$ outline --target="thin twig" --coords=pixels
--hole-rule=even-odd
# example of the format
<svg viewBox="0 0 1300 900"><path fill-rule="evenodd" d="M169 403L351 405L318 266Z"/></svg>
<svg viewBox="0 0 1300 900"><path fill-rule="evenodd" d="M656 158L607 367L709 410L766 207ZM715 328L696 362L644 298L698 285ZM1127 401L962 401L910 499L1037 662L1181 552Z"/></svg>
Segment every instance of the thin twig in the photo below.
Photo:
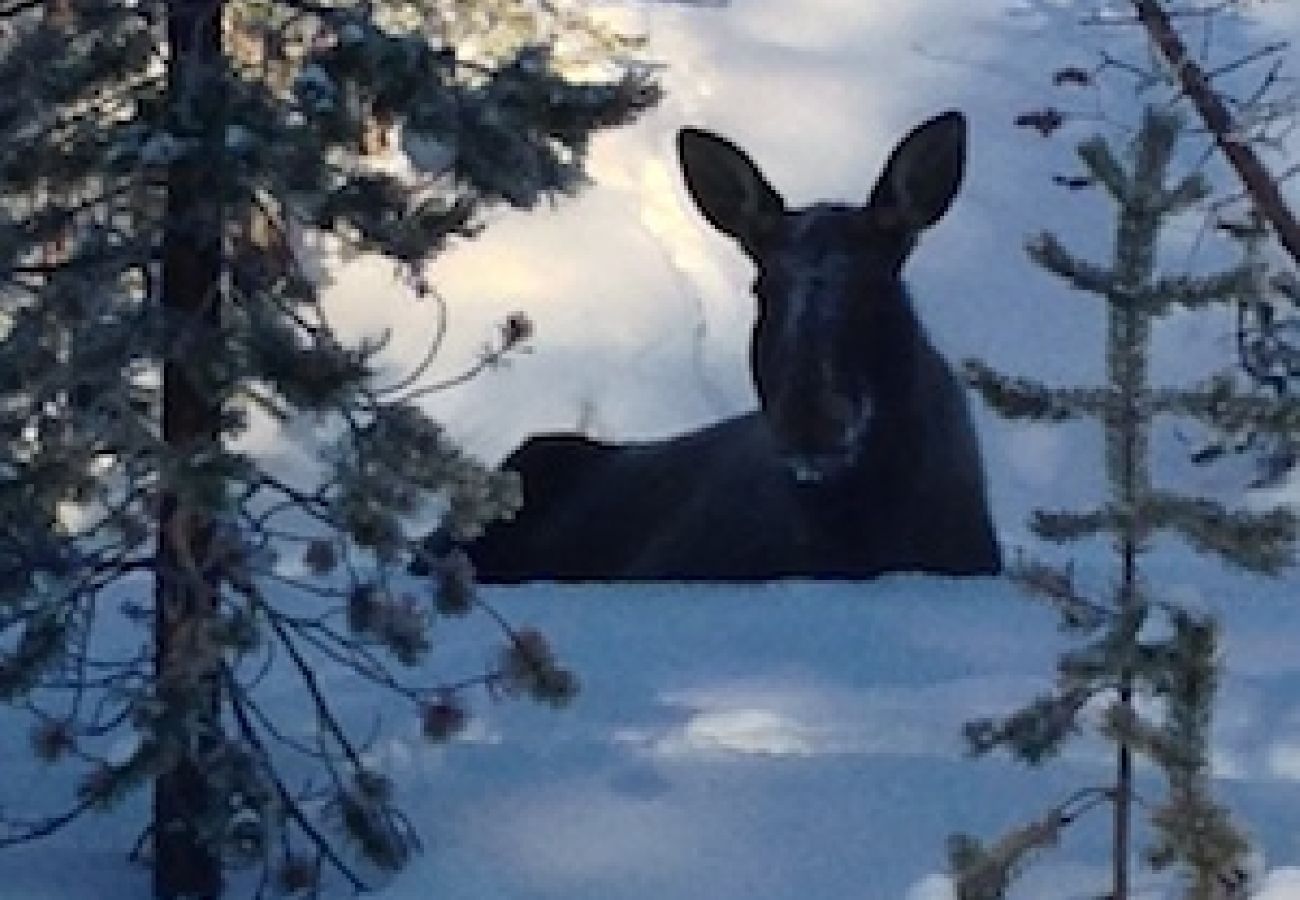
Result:
<svg viewBox="0 0 1300 900"><path fill-rule="evenodd" d="M1270 222L1282 246L1300 267L1300 224L1282 196L1277 184L1251 146L1239 133L1232 115L1202 69L1190 56L1169 15L1157 0L1132 0L1138 18L1177 77L1183 90L1214 137L1216 143L1234 169L1262 215Z"/></svg>
<svg viewBox="0 0 1300 900"><path fill-rule="evenodd" d="M228 668L223 666L223 673L230 687L231 707L241 734L263 761L263 768L280 798L288 815L296 822L317 849L343 877L347 879L354 890L361 892L368 890L368 886L338 854L325 836L307 817L295 798L274 769L268 752L252 723L248 718L238 690L238 686Z"/></svg>

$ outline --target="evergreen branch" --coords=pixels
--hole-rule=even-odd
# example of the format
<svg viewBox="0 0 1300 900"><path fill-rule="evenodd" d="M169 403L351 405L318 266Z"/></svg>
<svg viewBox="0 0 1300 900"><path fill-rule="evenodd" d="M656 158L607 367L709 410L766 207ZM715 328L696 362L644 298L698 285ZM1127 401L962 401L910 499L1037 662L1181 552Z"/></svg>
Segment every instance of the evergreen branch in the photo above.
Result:
<svg viewBox="0 0 1300 900"><path fill-rule="evenodd" d="M326 748L310 746L302 740L286 734L270 715L253 698L243 684L229 689L241 691L238 695L232 694L243 708L246 715L251 716L272 740L303 757L329 765L346 758L340 753L332 753Z"/></svg>
<svg viewBox="0 0 1300 900"><path fill-rule="evenodd" d="M1052 422L1062 422L1084 415L1103 416L1110 407L1112 392L1107 388L1087 389L1053 388L1034 380L1017 376L1008 376L997 372L979 360L969 359L963 362L963 374L967 384L979 392L988 405L1007 418Z"/></svg>
<svg viewBox="0 0 1300 900"><path fill-rule="evenodd" d="M329 509L329 500L328 496L330 485L323 485L310 492L300 489L262 469L258 469L245 486L247 491L246 498L251 498L263 490L270 490L283 495L284 499L273 504L255 516L249 515L260 524L264 524L286 509L296 506L309 510L315 510L323 514ZM323 524L336 525L333 519L317 518Z"/></svg>
<svg viewBox="0 0 1300 900"><path fill-rule="evenodd" d="M1056 846L1064 829L1112 797L1111 790L1093 787L1081 789L1037 819L1027 824L1013 828L987 847L968 835L956 835L949 840L948 849L950 868L954 875L958 900L1004 900L1011 885L1031 852Z"/></svg>
<svg viewBox="0 0 1300 900"><path fill-rule="evenodd" d="M494 344L485 344L481 349L475 362L461 372L443 379L411 388L394 402L406 404L427 396L443 392L470 382L484 372L505 365L511 353L520 350L522 343L531 333L531 325L522 314L517 313L509 316L498 330L498 341Z"/></svg>
<svg viewBox="0 0 1300 900"><path fill-rule="evenodd" d="M1193 173L1187 176L1172 189L1164 192L1162 199L1158 206L1158 211L1163 215L1174 215L1191 208L1202 202L1209 196L1211 191L1208 181L1199 173Z"/></svg>
<svg viewBox="0 0 1300 900"><path fill-rule="evenodd" d="M316 620L296 626L305 640L325 657L372 683L416 704L427 701L430 697L455 695L474 688L488 687L501 682L505 674L502 667L490 668L482 674L430 685L407 684L397 679L378 657L371 653L362 642L350 638Z"/></svg>
<svg viewBox="0 0 1300 900"><path fill-rule="evenodd" d="M1170 306L1178 306L1191 311L1217 303L1229 303L1240 299L1252 289L1252 283L1256 275L1256 268L1251 264L1246 264L1231 270L1207 276L1174 276L1162 278L1135 294L1135 299L1153 316L1163 315Z"/></svg>
<svg viewBox="0 0 1300 900"><path fill-rule="evenodd" d="M1281 508L1261 513L1227 510L1219 503L1160 492L1152 492L1141 499L1131 512L1112 503L1091 512L1035 510L1029 523L1034 533L1045 540L1062 543L1102 533L1145 535L1157 530L1175 530L1199 550L1211 551L1240 567L1266 574L1274 574L1293 563L1297 517L1287 509Z"/></svg>
<svg viewBox="0 0 1300 900"><path fill-rule="evenodd" d="M1080 686L1059 693L1040 696L1021 709L1002 719L985 718L969 721L963 727L963 734L973 755L983 755L999 747L1006 747L1015 756L1030 765L1037 765L1056 754L1066 739L1078 731L1078 714L1095 693L1091 688Z"/></svg>
<svg viewBox="0 0 1300 900"><path fill-rule="evenodd" d="M1116 280L1113 272L1082 260L1069 253L1056 237L1049 232L1042 232L1026 244L1026 249L1031 258L1044 268L1066 280L1075 289L1108 297L1115 289Z"/></svg>
<svg viewBox="0 0 1300 900"><path fill-rule="evenodd" d="M1085 596L1076 589L1071 569L1062 570L1038 561L1017 561L1008 567L1007 575L1030 594L1042 597L1058 610L1066 627L1086 631L1095 629L1115 618L1115 611L1108 606Z"/></svg>
<svg viewBox="0 0 1300 900"><path fill-rule="evenodd" d="M1246 838L1233 823L1228 809L1211 799L1204 778L1171 787L1169 800L1152 811L1150 820L1160 839L1148 850L1147 857L1153 868L1159 870L1181 860L1191 876L1188 897L1220 900L1244 900L1250 895L1247 859L1250 849Z"/></svg>
<svg viewBox="0 0 1300 900"><path fill-rule="evenodd" d="M1158 648L1162 655L1155 670L1154 690L1167 700L1167 713L1162 727L1150 731L1146 753L1158 762L1169 783L1168 800L1152 811L1152 824L1161 837L1148 854L1153 867L1159 869L1181 861L1198 887L1198 896L1245 897L1246 880L1243 860L1249 848L1243 836L1233 824L1226 810L1209 797L1209 762L1207 749L1217 682L1218 631L1213 620L1175 608L1168 611L1174 633ZM1222 888L1223 895L1210 888Z"/></svg>
<svg viewBox="0 0 1300 900"><path fill-rule="evenodd" d="M66 657L68 636L74 631L70 624L71 614L66 608L72 604L67 597L57 600L57 605L50 603L25 618L22 631L12 651L0 654L0 701L8 701L25 696L38 687L49 669Z"/></svg>
<svg viewBox="0 0 1300 900"><path fill-rule="evenodd" d="M1003 900L1030 852L1056 846L1068 821L1062 809L1054 808L1041 818L1010 830L987 847L968 835L957 835L949 839L948 852L958 900Z"/></svg>
<svg viewBox="0 0 1300 900"><path fill-rule="evenodd" d="M1236 394L1230 382L1225 379L1214 379L1203 386L1189 390L1161 389L1152 395L1153 409L1163 413L1172 413L1195 417L1227 433L1260 432L1277 435L1292 435L1300 433L1300 404L1277 398Z"/></svg>
<svg viewBox="0 0 1300 900"><path fill-rule="evenodd" d="M258 573L258 577L265 580L314 598L338 601L346 599L348 592L340 588L319 584L309 579L296 577L277 570L273 567L268 567ZM281 616L290 620L295 627L304 621L280 612Z"/></svg>
<svg viewBox="0 0 1300 900"><path fill-rule="evenodd" d="M1297 516L1287 508L1280 508L1260 513L1240 510L1232 511L1213 501L1158 492L1145 499L1141 515L1153 527L1176 530L1197 550L1213 552L1232 564L1248 570L1265 574L1275 574L1294 563Z"/></svg>
<svg viewBox="0 0 1300 900"><path fill-rule="evenodd" d="M1120 584L1118 593L1130 595L1127 602L1121 597L1108 621L1108 629L1092 641L1064 652L1058 657L1057 668L1058 689L1068 692L1085 691L1092 697L1108 692L1118 695L1117 708L1127 709L1129 702L1124 695L1131 696L1136 672L1143 655L1139 642L1139 635L1146 616L1145 597L1140 595L1136 586Z"/></svg>
<svg viewBox="0 0 1300 900"><path fill-rule="evenodd" d="M1124 531L1128 520L1115 506L1108 504L1101 509L1085 513L1066 511L1035 510L1031 516L1030 527L1037 536L1054 543L1064 543L1102 533L1118 534Z"/></svg>
<svg viewBox="0 0 1300 900"><path fill-rule="evenodd" d="M348 881L355 892L366 892L370 888L337 853L331 843L307 816L274 767L271 757L246 712L240 697L238 684L227 667L223 667L223 673L230 689L231 707L241 734L261 759L263 772L269 778L285 810L321 854L328 860L332 867Z"/></svg>
<svg viewBox="0 0 1300 900"><path fill-rule="evenodd" d="M1129 204L1134 193L1134 180L1124 169L1104 139L1096 136L1080 144L1077 153L1094 179L1103 185L1118 205L1123 206Z"/></svg>
<svg viewBox="0 0 1300 900"><path fill-rule="evenodd" d="M324 696L313 670L296 646L285 625L272 607L262 604L268 622L293 663L312 701L318 720L344 753L355 772L365 772L367 769Z"/></svg>
<svg viewBox="0 0 1300 900"><path fill-rule="evenodd" d="M446 299L437 289L429 289L426 295L432 297L435 314L435 324L424 353L418 362L410 370L394 383L373 388L373 394L377 397L391 396L415 385L425 374L433 364L443 347L448 332L448 315ZM408 397L398 402L410 402Z"/></svg>
<svg viewBox="0 0 1300 900"><path fill-rule="evenodd" d="M1167 202L1165 180L1182 124L1180 116L1168 110L1149 106L1144 110L1140 131L1140 136L1134 147L1133 180L1135 191L1122 206L1125 213L1142 217L1159 217Z"/></svg>
<svg viewBox="0 0 1300 900"><path fill-rule="evenodd" d="M312 646L326 658L366 680L389 689L409 700L418 700L417 691L404 686L393 677L382 660L360 641L350 639L319 621L295 625L295 630Z"/></svg>

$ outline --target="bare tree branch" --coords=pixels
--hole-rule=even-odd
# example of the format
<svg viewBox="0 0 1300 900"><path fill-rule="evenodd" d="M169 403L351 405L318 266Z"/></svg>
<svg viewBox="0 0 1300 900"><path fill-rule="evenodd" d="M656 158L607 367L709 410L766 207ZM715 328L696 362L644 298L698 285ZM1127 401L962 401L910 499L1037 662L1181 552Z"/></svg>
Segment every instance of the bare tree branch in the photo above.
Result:
<svg viewBox="0 0 1300 900"><path fill-rule="evenodd" d="M1277 183L1253 149L1238 131L1232 115L1203 69L1191 58L1169 15L1157 0L1133 0L1137 16L1176 75L1182 88L1213 135L1217 145L1229 161L1260 212L1272 226L1279 240L1296 264L1300 267L1300 223L1282 196Z"/></svg>

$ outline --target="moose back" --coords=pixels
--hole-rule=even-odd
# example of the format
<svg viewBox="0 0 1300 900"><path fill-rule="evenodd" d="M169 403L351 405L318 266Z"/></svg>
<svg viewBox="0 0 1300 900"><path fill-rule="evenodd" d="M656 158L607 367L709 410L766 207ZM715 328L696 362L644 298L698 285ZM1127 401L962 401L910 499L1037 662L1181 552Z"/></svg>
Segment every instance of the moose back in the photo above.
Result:
<svg viewBox="0 0 1300 900"><path fill-rule="evenodd" d="M1000 554L988 512L981 458L962 388L918 322L900 274L919 234L942 217L960 187L965 165L966 125L961 113L949 112L923 123L898 143L865 206L822 204L790 210L745 153L721 137L691 128L678 133L678 153L687 189L706 221L739 244L754 264L757 313L751 340L751 366L760 409L662 442L608 444L570 433L531 437L504 462L521 476L524 504L516 519L493 524L469 550L480 580L491 583L536 580L756 580L789 576L861 578L897 570L973 575L999 572Z"/></svg>

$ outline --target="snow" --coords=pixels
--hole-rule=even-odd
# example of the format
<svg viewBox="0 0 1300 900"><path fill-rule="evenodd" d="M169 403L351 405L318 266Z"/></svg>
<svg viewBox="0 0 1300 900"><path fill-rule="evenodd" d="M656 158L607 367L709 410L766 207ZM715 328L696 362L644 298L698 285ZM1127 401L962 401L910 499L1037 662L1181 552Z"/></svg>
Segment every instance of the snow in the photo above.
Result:
<svg viewBox="0 0 1300 900"><path fill-rule="evenodd" d="M443 770L433 779L438 811L424 824L431 848L384 896L405 900L414 885L438 884L444 896L551 898L746 897L763 899L944 898L944 839L958 829L987 837L1082 786L1103 781L1111 758L1101 745L1082 740L1062 760L1035 772L995 759L967 760L958 727L970 717L1004 711L1045 685L1059 638L1052 614L1019 598L1001 579L960 581L899 575L862 586L793 582L757 587L606 586L602 588L537 586L492 591L509 614L542 628L583 676L585 689L574 709L554 714L507 705L483 707L481 734L445 751L414 748L410 765L441 753ZM1285 865L1299 860L1289 828L1300 792L1300 780L1270 764L1279 753L1293 752L1300 720L1295 690L1300 660L1272 652L1278 635L1293 634L1300 617L1285 585L1234 581L1188 559L1160 574L1185 591L1237 591L1222 597L1228 627L1225 708L1216 733L1216 757L1235 761L1221 772L1221 790L1251 829L1269 873L1261 896L1287 897ZM1091 821L1027 874L1018 898L1079 898L1104 887L1103 821Z"/></svg>
<svg viewBox="0 0 1300 900"><path fill-rule="evenodd" d="M787 582L758 586L533 586L488 589L488 597L517 623L539 626L584 682L574 706L557 712L514 701L477 701L472 728L450 745L431 745L419 737L417 723L394 707L371 756L393 775L426 849L377 894L387 900L414 900L433 892L448 900L504 897L543 900L647 900L652 897L856 900L945 898L944 840L957 830L987 837L1108 776L1109 752L1086 739L1040 771L964 754L959 725L972 717L1006 711L1048 684L1054 651L1063 644L1051 613L1018 596L1003 580L894 576L866 584ZM1293 583L1233 578L1206 563L1172 552L1164 566L1153 561L1152 581L1224 615L1227 670L1215 740L1220 792L1253 834L1261 859L1260 898L1300 898L1300 848L1292 830L1300 800L1300 660L1291 637L1300 631ZM146 876L123 859L144 811L138 799L111 814L88 819L48 842L0 854L5 898L126 900L143 892ZM1017 899L1081 898L1104 887L1104 821L1086 820L1026 875ZM41 770L23 753L21 733L3 741L4 804L37 801L58 790L63 770ZM486 631L447 628L433 658L442 666L461 670L482 660ZM373 698L340 677L325 677L347 713L372 712ZM310 714L271 687L282 727L310 730Z"/></svg>
<svg viewBox="0 0 1300 900"><path fill-rule="evenodd" d="M1106 775L1107 749L1086 739L1040 770L964 755L959 726L970 717L1007 711L1048 684L1061 639L1052 614L1022 599L1004 580L896 576L865 584L527 586L487 592L511 621L538 625L584 684L573 707L557 713L520 702L478 702L471 728L450 746L429 746L404 712L374 708L374 696L333 671L320 674L353 721L387 713L387 737L370 751L391 773L426 849L377 894L385 900L639 900L708 897L730 900L950 900L943 842L955 830L987 838ZM650 438L746 409L754 403L744 361L751 274L741 256L691 210L670 158L673 131L685 124L714 128L745 146L792 203L865 194L893 140L925 116L957 106L972 120L972 157L965 190L947 219L924 239L908 272L922 318L953 359L976 354L1007 370L1070 383L1100 377L1103 317L1091 300L1071 295L1024 260L1022 240L1047 227L1100 262L1109 254L1108 210L1096 197L1053 192L1050 175L1073 171L1071 144L1102 124L1132 121L1142 99L1113 86L1094 94L1052 92L1049 73L1063 64L1091 65L1096 46L1139 62L1145 57L1131 30L1080 26L1075 4L1050 0L949 0L870 4L855 0L740 0L724 8L648 4L631 13L667 63L668 100L640 123L596 142L593 190L550 211L499 214L484 237L435 262L430 277L448 299L451 335L441 374L459 371L506 312L524 307L538 324L534 353L430 403L459 437L486 457L497 459L529 432L584 423L603 437ZM1171 544L1151 555L1152 582L1176 599L1223 615L1226 671L1213 751L1219 791L1252 833L1259 856L1259 900L1300 899L1300 607L1295 574L1274 582L1236 576ZM1035 546L1024 523L1032 506L1068 507L1102 496L1100 441L1093 426L1007 426L976 406L997 520L1007 546ZM144 821L143 796L37 844L0 853L0 896L17 900L127 900L145 895L147 875L123 859ZM392 371L422 355L432 310L393 283L391 265L361 258L333 271L332 311L352 334L393 326ZM1026 873L1016 898L1062 900L1096 895L1105 888L1105 823L1088 819ZM72 768L42 769L26 752L26 720L0 709L0 809L54 808L72 792ZM1183 317L1157 339L1156 373L1175 382L1231 355L1227 330ZM439 633L430 667L456 676L482 667L491 627L451 623ZM1161 483L1222 492L1241 482L1186 467L1185 440L1172 429L1158 446ZM316 435L306 425L288 434L260 427L248 444L299 469ZM1084 116L1048 142L1011 125L1016 114L1052 103ZM1297 36L1295 5L1264 2L1242 40ZM1170 235L1169 265L1214 266L1199 242L1201 221L1186 221ZM286 726L312 726L289 685L272 681L266 699ZM1110 583L1105 546L1070 548L1084 581ZM1145 880L1141 897L1168 897L1167 883ZM1223 28L1220 55L1231 57L1235 31Z"/></svg>

